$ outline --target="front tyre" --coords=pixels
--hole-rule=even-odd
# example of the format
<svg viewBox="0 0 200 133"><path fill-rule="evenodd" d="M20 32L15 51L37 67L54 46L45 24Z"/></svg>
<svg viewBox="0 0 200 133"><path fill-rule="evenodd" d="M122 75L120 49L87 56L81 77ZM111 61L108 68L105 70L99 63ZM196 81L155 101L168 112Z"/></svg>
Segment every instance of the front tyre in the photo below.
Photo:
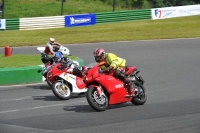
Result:
<svg viewBox="0 0 200 133"><path fill-rule="evenodd" d="M137 95L136 93L137 96L132 99L131 102L135 105L142 105L146 102L147 98L146 94L145 93L145 89L143 85L142 84L138 84L137 83L136 88L141 90L141 93Z"/></svg>
<svg viewBox="0 0 200 133"><path fill-rule="evenodd" d="M97 91L97 89L92 87L90 89L89 87L86 93L86 97L89 104L94 110L99 111L105 111L107 109L108 105L108 97L102 92L101 96L98 96Z"/></svg>
<svg viewBox="0 0 200 133"><path fill-rule="evenodd" d="M52 86L52 90L55 96L60 99L63 100L67 100L71 98L71 91L69 87L65 84L58 81L56 82L54 82Z"/></svg>
<svg viewBox="0 0 200 133"><path fill-rule="evenodd" d="M51 82L47 80L48 81L46 81L50 88L51 86L52 88L52 83Z"/></svg>

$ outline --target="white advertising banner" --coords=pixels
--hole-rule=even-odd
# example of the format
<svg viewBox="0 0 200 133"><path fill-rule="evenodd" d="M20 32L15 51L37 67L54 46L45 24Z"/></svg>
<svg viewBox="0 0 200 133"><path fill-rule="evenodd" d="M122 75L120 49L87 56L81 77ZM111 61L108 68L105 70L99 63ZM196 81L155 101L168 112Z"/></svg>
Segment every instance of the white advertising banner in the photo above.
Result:
<svg viewBox="0 0 200 133"><path fill-rule="evenodd" d="M160 19L169 18L178 17L185 16L200 15L200 5L192 5L188 6L183 6L171 7L159 8L155 8L151 9L152 20L153 19Z"/></svg>
<svg viewBox="0 0 200 133"><path fill-rule="evenodd" d="M6 20L4 19L0 19L0 29L6 29Z"/></svg>

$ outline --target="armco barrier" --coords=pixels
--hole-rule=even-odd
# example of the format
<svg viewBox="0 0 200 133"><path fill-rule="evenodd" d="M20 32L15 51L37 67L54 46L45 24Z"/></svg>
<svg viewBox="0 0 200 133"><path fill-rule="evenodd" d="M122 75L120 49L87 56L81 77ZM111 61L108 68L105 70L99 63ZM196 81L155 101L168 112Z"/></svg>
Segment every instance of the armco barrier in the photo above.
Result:
<svg viewBox="0 0 200 133"><path fill-rule="evenodd" d="M96 13L96 22L97 24L100 23L117 22L122 21L139 20L146 19L151 19L151 9L145 9L141 10L134 10L124 11L108 12Z"/></svg>
<svg viewBox="0 0 200 133"><path fill-rule="evenodd" d="M47 17L36 17L24 18L20 18L6 19L6 29L4 30L26 30L43 29L56 28L65 27L65 16L51 16ZM151 19L151 9L144 9L140 10L131 10L121 11L109 12L105 12L95 13L96 17L96 24L103 23L113 22L126 21L134 20ZM69 16L73 16L77 14L71 15L67 15ZM69 21L73 23L73 19ZM82 15L84 14L79 14Z"/></svg>
<svg viewBox="0 0 200 133"><path fill-rule="evenodd" d="M40 69L42 69L42 65L38 66L31 66L27 67L11 68L1 68L0 71L0 85L10 85L21 84L34 83L39 82L43 82L43 78L42 74L37 72ZM74 59L73 60L78 62L80 66L84 66L84 61L80 58L76 57L78 58Z"/></svg>
<svg viewBox="0 0 200 133"><path fill-rule="evenodd" d="M38 82L42 82L42 77L40 73L37 73L37 70L42 68L40 67L42 66L32 66L28 67L12 68L1 68L0 71L0 85L18 84L29 83Z"/></svg>
<svg viewBox="0 0 200 133"><path fill-rule="evenodd" d="M19 30L19 24L20 26L19 18L14 18L16 19L6 19L6 30Z"/></svg>
<svg viewBox="0 0 200 133"><path fill-rule="evenodd" d="M38 17L24 18L20 18L20 24L19 29L22 30L26 30L41 29L56 28L64 28L65 23L64 16L51 16L49 17Z"/></svg>

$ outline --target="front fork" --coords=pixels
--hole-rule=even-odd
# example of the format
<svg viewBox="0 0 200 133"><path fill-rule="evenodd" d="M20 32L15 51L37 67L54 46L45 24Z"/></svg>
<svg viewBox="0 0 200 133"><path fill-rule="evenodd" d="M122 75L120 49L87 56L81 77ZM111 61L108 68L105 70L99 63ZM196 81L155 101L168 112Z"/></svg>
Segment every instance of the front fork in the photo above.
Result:
<svg viewBox="0 0 200 133"><path fill-rule="evenodd" d="M100 98L104 93L103 94L103 89L100 84L99 86L96 85L92 85L93 87L97 89L97 94Z"/></svg>

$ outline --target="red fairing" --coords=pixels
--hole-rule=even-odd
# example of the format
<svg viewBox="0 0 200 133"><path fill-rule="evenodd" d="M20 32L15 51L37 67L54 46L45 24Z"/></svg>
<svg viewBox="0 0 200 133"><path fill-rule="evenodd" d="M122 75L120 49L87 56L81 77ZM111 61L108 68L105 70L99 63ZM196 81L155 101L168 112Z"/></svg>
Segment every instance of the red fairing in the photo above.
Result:
<svg viewBox="0 0 200 133"><path fill-rule="evenodd" d="M124 71L126 71L126 75L132 74L130 73L136 69L136 66L130 66L125 68L127 69Z"/></svg>
<svg viewBox="0 0 200 133"><path fill-rule="evenodd" d="M82 78L78 77L76 77L76 84L79 89L84 89L86 87L85 83L84 83Z"/></svg>
<svg viewBox="0 0 200 133"><path fill-rule="evenodd" d="M113 93L117 90L123 88L124 90L124 85L122 81L113 77L114 76L107 75L103 74L105 75L99 76L100 77L96 78L96 82L97 80L102 86L106 87L106 88L108 92L109 93Z"/></svg>
<svg viewBox="0 0 200 133"><path fill-rule="evenodd" d="M60 67L61 63L59 63L57 64L51 68L51 69L47 74L47 78L52 84L54 82L54 78L58 76L63 73L63 71L59 69L58 68L59 65Z"/></svg>
<svg viewBox="0 0 200 133"><path fill-rule="evenodd" d="M125 96L127 93L127 91L123 88L121 88L116 91L114 92L116 93L111 93L110 96L109 103L110 105L114 104L123 103L131 101L132 98L125 98Z"/></svg>
<svg viewBox="0 0 200 133"><path fill-rule="evenodd" d="M86 82L93 82L91 81L95 80L96 77L99 76L98 71L98 67L99 69L98 65L94 66L93 68L86 72L84 73L88 73L86 75L88 76L84 78L87 78Z"/></svg>

